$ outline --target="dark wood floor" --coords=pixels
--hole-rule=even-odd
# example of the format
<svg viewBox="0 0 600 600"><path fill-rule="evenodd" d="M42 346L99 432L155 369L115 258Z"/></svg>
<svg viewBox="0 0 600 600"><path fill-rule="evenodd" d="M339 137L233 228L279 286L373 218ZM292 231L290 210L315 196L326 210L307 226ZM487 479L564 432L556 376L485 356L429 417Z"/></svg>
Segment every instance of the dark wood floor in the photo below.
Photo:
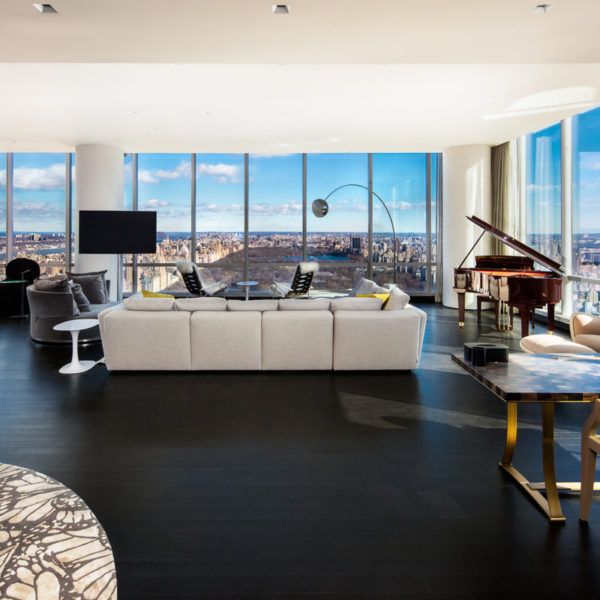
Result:
<svg viewBox="0 0 600 600"><path fill-rule="evenodd" d="M64 482L84 499L104 525L115 552L120 599L231 598L423 599L568 598L600 589L600 502L594 503L589 527L578 524L578 497L563 497L566 526L552 526L497 467L503 444L503 404L448 361L448 354L466 340L503 340L518 349L518 339L494 332L489 315L481 327L469 313L464 331L457 328L455 311L435 305L422 305L429 314L423 368L414 373L167 373L107 373L103 366L78 376L60 376L56 370L70 358L70 349L36 345L28 340L28 322L0 319L0 461L33 468ZM556 420L559 442L556 451L559 480L579 480L578 437L589 406L558 406ZM535 480L541 478L539 406L523 408L515 463ZM83 358L100 358L99 345L83 349Z"/></svg>

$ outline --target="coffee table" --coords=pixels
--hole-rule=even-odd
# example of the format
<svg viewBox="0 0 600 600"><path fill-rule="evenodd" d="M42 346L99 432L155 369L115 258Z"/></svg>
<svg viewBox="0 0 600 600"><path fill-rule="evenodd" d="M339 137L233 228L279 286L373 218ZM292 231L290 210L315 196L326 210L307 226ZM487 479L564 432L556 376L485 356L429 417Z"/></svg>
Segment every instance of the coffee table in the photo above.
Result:
<svg viewBox="0 0 600 600"><path fill-rule="evenodd" d="M235 284L240 287L245 287L245 301L249 301L249 291L250 287L258 285L258 281L239 281Z"/></svg>
<svg viewBox="0 0 600 600"><path fill-rule="evenodd" d="M78 352L78 341L79 331L87 329L95 326L99 323L97 319L80 319L78 320L72 320L63 322L54 326L53 329L57 331L70 331L72 338L72 359L70 363L62 367L59 371L62 374L73 374L85 372L94 367L97 361L79 361Z"/></svg>
<svg viewBox="0 0 600 600"><path fill-rule="evenodd" d="M575 491L580 490L580 482L556 483L554 458L554 403L592 402L600 397L600 354L511 354L507 363L489 363L484 366L474 366L457 353L451 359L507 404L506 441L502 458L499 465L543 511L551 522L564 522L558 491L563 490ZM542 411L542 448L544 483L531 483L512 464L517 435L517 407L523 403L540 403ZM545 490L546 497L539 490Z"/></svg>

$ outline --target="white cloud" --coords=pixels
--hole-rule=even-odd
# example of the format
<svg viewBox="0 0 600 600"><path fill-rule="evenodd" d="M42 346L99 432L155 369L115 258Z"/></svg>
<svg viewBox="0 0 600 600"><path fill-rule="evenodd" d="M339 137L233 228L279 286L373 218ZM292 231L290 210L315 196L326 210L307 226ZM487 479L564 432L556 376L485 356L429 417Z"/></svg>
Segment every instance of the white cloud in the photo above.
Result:
<svg viewBox="0 0 600 600"><path fill-rule="evenodd" d="M197 176L206 175L215 178L220 183L235 182L239 181L238 174L240 169L235 165L228 165L221 163L215 164L199 163L196 167Z"/></svg>
<svg viewBox="0 0 600 600"><path fill-rule="evenodd" d="M250 212L261 216L284 215L296 215L302 213L302 204L297 202L290 201L286 203L274 205L264 204L252 204L250 207Z"/></svg>
<svg viewBox="0 0 600 600"><path fill-rule="evenodd" d="M139 171L138 175L139 181L143 183L156 184L163 180L175 180L181 178L189 178L191 175L191 162L183 160L174 169L160 169L155 171L145 170ZM197 177L204 175L214 178L217 182L221 183L236 182L240 181L238 176L239 172L238 166L234 165L228 165L221 163L214 164L198 163L196 169L196 173Z"/></svg>
<svg viewBox="0 0 600 600"><path fill-rule="evenodd" d="M165 207L169 205L169 202L155 199L151 199L145 203L145 207L148 208L152 208Z"/></svg>
<svg viewBox="0 0 600 600"><path fill-rule="evenodd" d="M191 173L191 163L188 161L182 160L178 166L171 170L159 170L155 172L155 177L163 179L176 179L184 177L190 177Z"/></svg>
<svg viewBox="0 0 600 600"><path fill-rule="evenodd" d="M58 163L42 168L17 167L13 170L13 184L15 189L36 190L43 190L64 189L65 185L65 163ZM6 169L0 172L0 185L6 185Z"/></svg>
<svg viewBox="0 0 600 600"><path fill-rule="evenodd" d="M243 206L240 204L234 203L227 205L219 205L212 203L199 203L198 206L199 210L206 212L216 213L220 213L229 212L239 213L243 212Z"/></svg>
<svg viewBox="0 0 600 600"><path fill-rule="evenodd" d="M154 184L159 183L159 179L158 179L152 175L152 173L148 170L140 170L142 171L138 171L138 181L144 183L149 183Z"/></svg>

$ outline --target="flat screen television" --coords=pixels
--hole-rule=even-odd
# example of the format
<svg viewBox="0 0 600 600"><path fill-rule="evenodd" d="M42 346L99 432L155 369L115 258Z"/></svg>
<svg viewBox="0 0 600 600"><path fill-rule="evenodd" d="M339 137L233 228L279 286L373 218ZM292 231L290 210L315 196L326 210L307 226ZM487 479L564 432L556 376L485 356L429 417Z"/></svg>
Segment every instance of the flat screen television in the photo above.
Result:
<svg viewBox="0 0 600 600"><path fill-rule="evenodd" d="M79 210L79 254L121 254L156 253L157 214L155 211L113 211Z"/></svg>

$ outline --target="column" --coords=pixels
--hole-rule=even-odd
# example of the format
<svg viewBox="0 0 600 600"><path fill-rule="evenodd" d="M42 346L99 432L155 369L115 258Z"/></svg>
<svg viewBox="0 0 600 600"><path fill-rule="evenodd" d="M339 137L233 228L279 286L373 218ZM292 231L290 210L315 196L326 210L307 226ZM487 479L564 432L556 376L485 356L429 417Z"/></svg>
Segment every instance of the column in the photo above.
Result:
<svg viewBox="0 0 600 600"><path fill-rule="evenodd" d="M466 145L447 148L443 154L443 301L444 306L458 308L457 294L453 292L454 272L483 230L466 219L466 216L475 215L489 223L491 219L491 147L486 145ZM491 254L490 234L485 234L463 266L468 267L474 266L474 254ZM475 294L468 294L466 300L466 308L476 308Z"/></svg>
<svg viewBox="0 0 600 600"><path fill-rule="evenodd" d="M76 146L75 153L75 211L73 223L73 227L75 234L75 272L82 272L108 270L107 277L110 282L110 299L116 301L118 273L118 257L114 255L93 255L79 254L79 210L123 210L123 150L112 146L92 144L85 144Z"/></svg>

